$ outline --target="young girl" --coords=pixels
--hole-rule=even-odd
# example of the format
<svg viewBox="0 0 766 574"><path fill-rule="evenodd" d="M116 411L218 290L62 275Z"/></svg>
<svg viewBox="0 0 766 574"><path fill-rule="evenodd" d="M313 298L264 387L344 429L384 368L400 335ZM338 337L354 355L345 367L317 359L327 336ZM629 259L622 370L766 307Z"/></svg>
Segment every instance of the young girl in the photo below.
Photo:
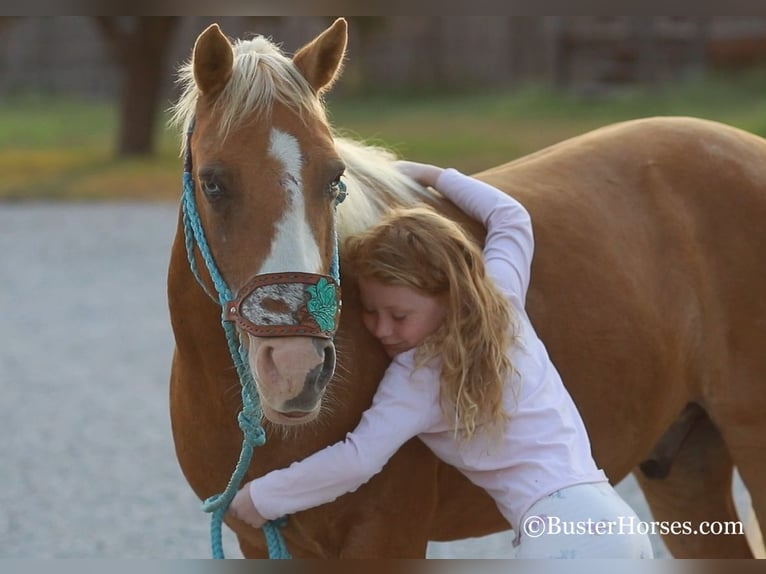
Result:
<svg viewBox="0 0 766 574"><path fill-rule="evenodd" d="M652 552L648 536L638 531L636 514L618 495L592 458L589 440L581 418L524 309L533 252L531 217L520 203L487 184L450 169L410 162L398 162L399 169L423 185L432 186L488 229L483 254L454 222L427 208L398 209L373 228L346 241L346 260L359 277L364 325L381 343L392 360L367 412L347 438L287 467L249 482L237 493L230 507L230 514L258 528L271 519L329 502L367 482L409 438L417 436L440 458L486 489L516 532L517 558L651 558Z"/></svg>

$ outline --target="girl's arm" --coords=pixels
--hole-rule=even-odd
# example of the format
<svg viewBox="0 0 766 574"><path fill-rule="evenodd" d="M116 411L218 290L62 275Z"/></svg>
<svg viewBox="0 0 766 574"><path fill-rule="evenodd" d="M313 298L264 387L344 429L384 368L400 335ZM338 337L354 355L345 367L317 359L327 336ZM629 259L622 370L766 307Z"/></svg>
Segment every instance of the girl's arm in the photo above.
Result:
<svg viewBox="0 0 766 574"><path fill-rule="evenodd" d="M274 471L252 481L242 488L249 491L250 500L263 518L272 519L330 502L345 493L354 491L380 471L392 455L408 440L427 428L439 385L421 381L415 383L409 382L410 370L399 360L408 352L396 357L389 367L373 399L371 407L363 413L360 423L345 439L283 469ZM246 519L241 507L231 510L235 517ZM241 490L231 505L242 504Z"/></svg>
<svg viewBox="0 0 766 574"><path fill-rule="evenodd" d="M434 187L468 215L481 222L487 231L484 249L484 256L488 273L500 287L518 295L522 303L525 299L529 281L534 244L530 215L521 203L491 185L465 175L454 169L443 169L436 166L411 162L397 162L397 168L423 185Z"/></svg>

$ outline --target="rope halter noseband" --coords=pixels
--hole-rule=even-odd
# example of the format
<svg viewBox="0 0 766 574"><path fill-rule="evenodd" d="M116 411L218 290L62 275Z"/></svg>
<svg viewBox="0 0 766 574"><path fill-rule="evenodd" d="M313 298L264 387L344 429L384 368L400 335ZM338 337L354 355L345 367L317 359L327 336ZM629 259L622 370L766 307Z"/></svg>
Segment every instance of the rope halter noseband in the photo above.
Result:
<svg viewBox="0 0 766 574"><path fill-rule="evenodd" d="M329 275L298 272L271 273L254 276L234 297L216 265L204 232L195 201L191 141L194 125L193 118L187 130L181 206L186 252L191 270L202 289L223 308L221 320L230 354L241 384L242 409L238 416L239 426L243 433L243 444L237 464L224 491L205 500L201 508L211 514L211 549L214 558L224 558L221 529L224 515L238 489L251 462L254 447L264 444L267 438L260 423L262 414L254 379L248 363L247 350L242 346L235 327L255 336L310 336L332 339L337 329L341 303L337 228L333 225L334 249ZM285 522L283 518L265 523L263 529L267 544L269 558L290 558L280 530ZM195 251L196 246L215 288L215 296L208 288L200 275ZM275 313L267 308L266 302L275 300L289 301L288 309ZM335 207L346 198L346 185L340 182L338 195L335 199Z"/></svg>

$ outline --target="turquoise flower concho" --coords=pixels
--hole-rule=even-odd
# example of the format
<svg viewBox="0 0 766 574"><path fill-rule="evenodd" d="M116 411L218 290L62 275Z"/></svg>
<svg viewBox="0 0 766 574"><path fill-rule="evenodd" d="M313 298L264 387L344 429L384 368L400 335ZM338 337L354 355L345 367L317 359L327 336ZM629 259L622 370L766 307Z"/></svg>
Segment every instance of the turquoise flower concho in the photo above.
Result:
<svg viewBox="0 0 766 574"><path fill-rule="evenodd" d="M224 318L235 323L239 328L254 336L265 337L308 336L327 338L333 338L338 325L341 303L340 287L331 276L297 272L284 272L258 275L252 278L239 292L235 299L226 303Z"/></svg>

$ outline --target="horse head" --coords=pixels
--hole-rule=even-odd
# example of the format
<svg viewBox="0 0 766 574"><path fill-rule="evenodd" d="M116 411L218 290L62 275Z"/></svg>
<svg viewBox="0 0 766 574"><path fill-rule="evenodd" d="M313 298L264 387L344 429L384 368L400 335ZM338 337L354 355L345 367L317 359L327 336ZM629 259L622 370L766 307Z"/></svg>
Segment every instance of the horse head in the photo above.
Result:
<svg viewBox="0 0 766 574"><path fill-rule="evenodd" d="M294 425L314 420L320 409L324 392L335 371L336 356L333 338L339 317L339 296L335 205L345 192L341 177L346 167L337 152L320 97L339 73L347 41L346 21L340 19L289 59L264 37L232 43L214 23L197 38L190 62L179 72L184 91L175 107L175 122L184 126L186 134L187 172L198 216L213 262L231 293L222 302L225 318L235 324L255 380L264 416L275 424ZM209 269L200 279L210 293L215 280Z"/></svg>

